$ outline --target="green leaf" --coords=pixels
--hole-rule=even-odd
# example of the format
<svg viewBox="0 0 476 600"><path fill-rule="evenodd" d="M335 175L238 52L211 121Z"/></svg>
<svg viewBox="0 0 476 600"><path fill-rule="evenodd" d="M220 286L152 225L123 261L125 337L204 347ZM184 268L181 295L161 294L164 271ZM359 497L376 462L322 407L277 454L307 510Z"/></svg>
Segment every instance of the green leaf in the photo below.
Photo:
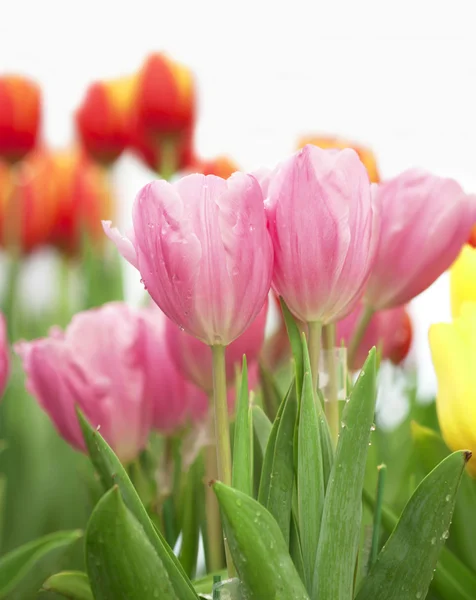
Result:
<svg viewBox="0 0 476 600"><path fill-rule="evenodd" d="M297 412L296 387L292 382L290 389L279 410L270 435L265 455L259 492L259 501L274 517L278 523L286 543L289 543L289 537L294 477L293 440Z"/></svg>
<svg viewBox="0 0 476 600"><path fill-rule="evenodd" d="M294 564L299 575L301 579L301 581L305 582L305 574L304 561L302 549L299 534L298 528L297 521L293 513L291 519L290 537L289 546L289 551Z"/></svg>
<svg viewBox="0 0 476 600"><path fill-rule="evenodd" d="M265 455L266 449L272 428L272 424L271 422L262 409L262 408L254 404L252 408L253 416L253 427L263 456Z"/></svg>
<svg viewBox="0 0 476 600"><path fill-rule="evenodd" d="M184 494L184 503L182 525L182 541L179 555L179 559L186 573L192 578L195 573L199 548L200 526L201 520L204 508L204 488L203 481L204 473L203 462L201 454L191 466L187 475Z"/></svg>
<svg viewBox="0 0 476 600"><path fill-rule="evenodd" d="M234 441L232 481L232 486L237 489L251 496L253 495L253 438L252 411L249 402L248 377L246 357L243 355L243 361L241 377L241 381L236 413Z"/></svg>
<svg viewBox="0 0 476 600"><path fill-rule="evenodd" d="M472 600L476 586L476 575L472 572L453 554L449 551L447 547L443 547L437 564L431 587L443 600ZM389 534L393 531L399 521L396 515L388 506L382 506L382 525ZM362 494L364 501L372 511L375 505L375 501L365 489Z"/></svg>
<svg viewBox="0 0 476 600"><path fill-rule="evenodd" d="M217 481L213 487L218 499L223 516L232 557L240 578L246 589L250 600L263 600L267 599L280 600L310 600L289 554L287 544L275 519L262 505L250 497Z"/></svg>
<svg viewBox="0 0 476 600"><path fill-rule="evenodd" d="M283 298L281 296L279 299L289 339L294 360L295 372L295 380L297 395L300 399L302 391L302 379L304 370L301 337L301 332L296 321L289 310Z"/></svg>
<svg viewBox="0 0 476 600"><path fill-rule="evenodd" d="M66 571L51 576L43 585L41 591L48 592L53 592L69 600L94 600L87 575L85 573L77 571Z"/></svg>
<svg viewBox="0 0 476 600"><path fill-rule="evenodd" d="M125 506L118 488L114 487L106 493L96 506L89 521L86 533L86 564L91 587L95 600L146 600L156 598L167 600L179 600L164 565L149 540L140 524Z"/></svg>
<svg viewBox="0 0 476 600"><path fill-rule="evenodd" d="M78 416L87 448L91 459L106 489L117 485L121 493L123 501L132 514L141 525L154 548L164 565L173 584L177 597L181 600L196 600L198 597L192 585L179 561L165 541L160 532L155 528L127 474L120 461L96 429L92 428L79 410Z"/></svg>
<svg viewBox="0 0 476 600"><path fill-rule="evenodd" d="M462 477L454 511L450 535L451 546L457 555L471 570L476 572L476 522L474 515L476 504L476 482L465 472ZM415 444L416 453L426 475L451 452L448 448L439 434L433 430L412 422L412 434Z"/></svg>
<svg viewBox="0 0 476 600"><path fill-rule="evenodd" d="M376 396L376 364L374 347L370 352L342 415L342 425L335 457L326 493L314 577L312 598L317 599L347 600L353 596L354 576L359 542L362 512L362 493L370 434L373 421Z"/></svg>
<svg viewBox="0 0 476 600"><path fill-rule="evenodd" d="M370 573L364 580L357 596L357 600L412 600L416 598L425 598L430 585L440 552L447 538L457 491L465 463L469 459L465 452L456 452L445 459L422 481L407 504L393 532L378 557Z"/></svg>
<svg viewBox="0 0 476 600"><path fill-rule="evenodd" d="M0 558L0 598L5 598L16 586L33 568L37 562L47 554L54 550L62 548L66 548L78 540L82 535L82 531L67 531L65 532L56 532L32 541L6 554Z"/></svg>
<svg viewBox="0 0 476 600"><path fill-rule="evenodd" d="M313 386L305 338L303 338L303 348L305 369L300 409L297 442L297 484L298 518L306 585L307 589L311 593L318 546L325 492L320 433L316 404L316 397L313 391Z"/></svg>
<svg viewBox="0 0 476 600"><path fill-rule="evenodd" d="M262 393L263 404L266 410L267 415L273 420L275 419L281 400L281 395L276 381L272 373L261 363L259 366L260 381Z"/></svg>

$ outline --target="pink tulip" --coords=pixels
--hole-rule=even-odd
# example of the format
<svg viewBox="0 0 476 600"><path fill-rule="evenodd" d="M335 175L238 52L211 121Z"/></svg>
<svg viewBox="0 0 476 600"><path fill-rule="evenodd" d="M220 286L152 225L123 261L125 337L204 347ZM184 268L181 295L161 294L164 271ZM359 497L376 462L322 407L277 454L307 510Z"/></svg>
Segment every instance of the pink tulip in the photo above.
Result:
<svg viewBox="0 0 476 600"><path fill-rule="evenodd" d="M398 176L377 186L375 192L375 199L381 214L381 234L374 267L365 292L365 302L376 310L398 306L408 302L427 288L452 264L469 237L472 226L476 221L476 196L467 195L456 181L435 176L415 169L404 172Z"/></svg>
<svg viewBox="0 0 476 600"><path fill-rule="evenodd" d="M189 175L172 184L165 181L156 181L144 187L137 196L133 210L133 234L125 238L107 222L103 223L106 234L114 241L125 258L139 269L145 286L152 298L165 314L180 327L208 345L227 345L242 334L260 312L269 291L273 265L273 251L266 225L261 188L254 177L241 173L235 173L227 180L211 175Z"/></svg>
<svg viewBox="0 0 476 600"><path fill-rule="evenodd" d="M183 392L190 389L176 369L166 351L163 322L154 322L146 310L138 311L120 303L110 303L100 308L76 314L65 332L54 328L47 338L17 344L15 350L21 356L27 376L27 387L50 417L61 435L75 448L84 450L84 443L75 413L75 404L79 406L92 426L100 427L101 433L124 463L133 460L146 444L153 422L158 429L167 432L183 424L186 419L199 413L203 398L199 398L196 407L184 407L184 402L195 401L196 397L187 397Z"/></svg>
<svg viewBox="0 0 476 600"><path fill-rule="evenodd" d="M407 355L412 341L412 327L410 318L404 306L381 311L373 315L359 345L351 368L355 370L360 369L363 365L371 348L374 346L380 349L382 359L387 359L398 365ZM363 309L361 303L355 310L342 320L337 323L337 345L343 342L347 347L353 335Z"/></svg>
<svg viewBox="0 0 476 600"><path fill-rule="evenodd" d="M378 236L378 222L372 202L368 175L356 152L350 149L340 151L324 150L312 145L307 145L279 166L271 176L266 203L269 226L275 254L273 286L277 294L282 296L293 314L302 321L327 324L341 319L353 309L359 300L373 264Z"/></svg>
<svg viewBox="0 0 476 600"><path fill-rule="evenodd" d="M7 336L6 325L4 316L0 313L0 398L2 397L5 390L8 379L10 368L9 349Z"/></svg>
<svg viewBox="0 0 476 600"><path fill-rule="evenodd" d="M167 341L171 356L177 367L186 378L208 394L212 392L213 387L212 372L212 352L200 341L181 330L171 321L167 320L165 328ZM240 337L233 341L226 349L225 358L226 362L226 373L228 385L233 385L235 381L235 366L241 367L243 354L246 355L249 368L257 361L259 353L263 344L267 313L268 303L267 300L256 318Z"/></svg>
<svg viewBox="0 0 476 600"><path fill-rule="evenodd" d="M173 432L189 421L197 421L205 418L208 408L208 397L203 391L188 381L177 367L169 350L166 337L167 326L172 322L155 306L141 310L147 327L145 345L145 366L147 377L148 396L152 399L153 411L153 427L163 433ZM212 355L209 347L203 347L204 353ZM173 324L172 325L178 334L186 335ZM198 340L191 338L194 342L203 346Z"/></svg>

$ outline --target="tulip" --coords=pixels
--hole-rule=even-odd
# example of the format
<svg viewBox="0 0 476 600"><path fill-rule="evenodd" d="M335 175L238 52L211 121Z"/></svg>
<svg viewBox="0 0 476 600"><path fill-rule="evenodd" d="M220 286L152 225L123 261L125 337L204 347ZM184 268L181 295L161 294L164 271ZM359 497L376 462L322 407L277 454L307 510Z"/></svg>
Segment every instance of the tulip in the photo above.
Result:
<svg viewBox="0 0 476 600"><path fill-rule="evenodd" d="M460 254L450 269L450 285L451 307L453 318L458 317L461 311L461 306L466 302L476 302L476 249L469 245L465 245Z"/></svg>
<svg viewBox="0 0 476 600"><path fill-rule="evenodd" d="M165 181L156 181L144 187L137 196L133 210L133 233L124 238L108 221L103 223L106 234L116 243L121 254L139 270L146 288L154 301L175 324L208 345L228 345L242 334L257 316L264 304L269 290L273 263L273 252L266 226L261 189L253 176L237 173L227 180L215 176L189 175L172 184Z"/></svg>
<svg viewBox="0 0 476 600"><path fill-rule="evenodd" d="M210 395L213 389L212 368L212 355L202 342L181 330L172 321L168 320L165 327L167 341L170 354L176 366L187 379ZM235 380L236 366L241 367L243 355L246 355L248 366L250 370L257 359L263 344L267 314L268 303L266 301L259 314L242 335L230 344L225 350L226 376L228 385L233 385Z"/></svg>
<svg viewBox="0 0 476 600"><path fill-rule="evenodd" d="M476 248L476 224L472 229L469 236L468 243L471 247Z"/></svg>
<svg viewBox="0 0 476 600"><path fill-rule="evenodd" d="M226 156L220 156L213 159L197 161L195 165L190 169L205 175L215 175L225 179L229 178L234 173L240 170L236 163Z"/></svg>
<svg viewBox="0 0 476 600"><path fill-rule="evenodd" d="M0 80L0 157L10 163L14 163L24 158L24 156L36 147L40 124L41 100L39 87L28 79L18 76L2 76Z"/></svg>
<svg viewBox="0 0 476 600"><path fill-rule="evenodd" d="M139 73L134 104L135 111L134 118L133 146L152 168L169 175L183 165L185 156L191 146L196 109L194 80L191 72L184 66L172 60L164 54L156 53L148 57Z"/></svg>
<svg viewBox="0 0 476 600"><path fill-rule="evenodd" d="M152 422L155 429L163 433L172 433L190 421L195 422L205 419L208 409L208 398L205 393L187 380L177 367L169 349L166 337L166 328L170 320L159 310L155 306L141 310L140 313L145 325L144 368L145 366L147 395L152 400Z"/></svg>
<svg viewBox="0 0 476 600"><path fill-rule="evenodd" d="M438 387L436 403L438 418L442 435L448 447L454 451L461 450L469 450L476 453L476 382L474 376L474 369L476 362L476 303L466 303L461 307L460 314L452 323L441 323L430 326L429 338L433 362L437 377ZM476 478L476 461L470 461L467 465L468 471L472 476Z"/></svg>
<svg viewBox="0 0 476 600"><path fill-rule="evenodd" d="M371 199L370 186L366 172L356 153L349 149L337 152L322 150L316 146L308 145L279 166L270 177L266 206L270 231L275 253L275 264L273 278L273 288L284 300L295 317L304 322L334 323L349 314L358 303L373 264L378 233L378 225Z"/></svg>
<svg viewBox="0 0 476 600"><path fill-rule="evenodd" d="M84 156L74 151L50 152L43 150L31 153L19 166L15 178L0 166L0 241L5 244L4 235L9 229L4 220L9 218L7 207L9 194L20 207L19 214L21 220L19 235L19 244L24 252L29 252L46 245L53 245L69 252L76 252L80 242L81 231L85 231L94 242L102 239L101 218L110 216L113 211L112 194L107 180L102 170Z"/></svg>
<svg viewBox="0 0 476 600"><path fill-rule="evenodd" d="M117 160L129 143L131 111L137 81L137 77L128 77L116 80L95 82L88 89L84 99L76 114L76 127L83 148L93 159L101 163L110 164Z"/></svg>
<svg viewBox="0 0 476 600"><path fill-rule="evenodd" d="M412 340L412 326L410 317L405 307L391 309L377 312L373 315L359 344L352 363L349 365L351 369L356 370L362 367L372 347L376 347L380 349L382 359L388 359L397 366L407 356ZM337 324L337 342L342 341L348 347L353 335L363 309L360 304L353 312Z"/></svg>
<svg viewBox="0 0 476 600"><path fill-rule="evenodd" d="M302 149L305 145L310 144L317 146L323 149L330 149L341 150L347 148L351 148L356 151L360 159L366 168L368 173L369 178L372 183L378 183L380 180L379 172L375 156L371 150L355 143L341 138L328 136L308 136L300 139L298 143L298 149Z"/></svg>
<svg viewBox="0 0 476 600"><path fill-rule="evenodd" d="M471 228L476 221L476 197L465 194L457 182L412 169L405 172L391 180L384 182L377 187L375 197L381 216L381 234L375 262L365 293L365 303L374 310L396 307L407 303L431 285L455 260L469 236Z"/></svg>
<svg viewBox="0 0 476 600"><path fill-rule="evenodd" d="M16 344L15 349L22 359L27 378L27 388L47 413L64 439L77 449L84 450L84 443L75 413L75 405L79 407L93 427L100 427L101 433L122 461L127 462L135 458L140 450L145 447L151 425L151 401L146 395L146 381L144 369L145 327L133 311L124 305L110 304L98 309L76 314L64 333L58 329L52 330L47 338Z"/></svg>
<svg viewBox="0 0 476 600"><path fill-rule="evenodd" d="M8 342L7 335L7 330L4 316L0 312L0 400L3 395L7 384L10 370L10 363Z"/></svg>
<svg viewBox="0 0 476 600"><path fill-rule="evenodd" d="M164 333L164 321L145 310L135 310L122 303L109 303L100 308L78 313L64 332L55 327L47 338L15 344L15 350L22 359L27 378L27 388L50 417L62 437L76 449L85 450L84 443L75 413L76 403L93 427L100 427L103 436L124 463L133 460L146 444L152 426L164 433L169 433L181 427L190 419L203 418L207 408L207 397L185 381L174 365L167 350Z"/></svg>

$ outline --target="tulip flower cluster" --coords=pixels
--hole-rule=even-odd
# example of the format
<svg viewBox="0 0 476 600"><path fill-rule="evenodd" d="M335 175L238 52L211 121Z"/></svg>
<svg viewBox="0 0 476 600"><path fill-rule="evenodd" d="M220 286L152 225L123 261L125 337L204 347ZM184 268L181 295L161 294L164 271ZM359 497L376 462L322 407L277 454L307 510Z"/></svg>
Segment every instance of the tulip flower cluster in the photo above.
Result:
<svg viewBox="0 0 476 600"><path fill-rule="evenodd" d="M65 328L54 327L47 336L13 345L26 373L26 387L70 446L89 455L109 490L99 501L90 518L85 541L87 574L81 580L93 597L148 597L157 588L165 599L198 598L190 578L195 571L200 531L205 541L208 572L225 567L248 597L383 599L390 588L395 598L423 598L429 589L440 551L448 535L458 486L475 441L464 407L472 393L471 366L476 321L475 294L468 282L475 251L466 245L476 220L476 197L466 194L456 182L413 169L381 182L373 155L365 149L353 150L339 139L314 139L272 169L243 174L228 160L181 162L181 153L193 137L194 95L190 73L162 56L152 56L134 78L92 86L76 118L87 159L75 157L46 185L43 229L22 231L26 250L48 237L68 251L75 242L74 223L99 224L103 213L92 208L83 195L89 167L98 173L133 145L149 164L166 176L180 166L189 173L176 181L156 180L140 189L132 208L132 226L124 236L109 220L102 220L103 231L137 272L153 303L138 309L116 301L76 314ZM413 334L407 304L435 280L458 258L451 271L454 324L434 326L429 336L439 380L438 413L444 441L457 452L426 473L398 521L388 509L381 524L395 530L382 551L378 531L383 498L381 474L375 499L366 485L376 400L376 345L381 357L399 365L408 353ZM270 297L278 299L293 361L287 394L281 392L281 378L290 376L286 366L276 379L268 347L279 339L264 340ZM338 403L336 346L348 346L348 368L362 371L352 388L346 389L347 403ZM35 151L19 167L18 197L35 207L34 189L26 178L27 165L55 164L61 158ZM362 554L362 492L370 508L375 504L374 530L367 567L356 569L357 556ZM4 386L9 370L8 343L1 341L0 386ZM170 85L158 101L157 82ZM172 553L180 534L182 543L177 560ZM321 378L321 357L327 371L325 389ZM235 420L231 447L229 416ZM443 589L453 591L455 583L449 579ZM132 564L133 580L123 575Z"/></svg>

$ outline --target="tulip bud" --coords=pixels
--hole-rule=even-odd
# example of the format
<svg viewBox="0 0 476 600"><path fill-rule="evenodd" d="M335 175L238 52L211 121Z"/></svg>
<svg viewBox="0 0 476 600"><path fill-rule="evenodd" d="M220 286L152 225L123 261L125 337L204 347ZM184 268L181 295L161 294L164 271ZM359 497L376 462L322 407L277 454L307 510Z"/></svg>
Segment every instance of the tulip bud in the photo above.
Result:
<svg viewBox="0 0 476 600"><path fill-rule="evenodd" d="M185 377L210 395L213 389L212 370L212 356L210 350L199 340L181 330L171 321L167 320L165 328L168 347L172 358L177 367ZM227 347L225 356L227 384L232 387L235 380L236 366L241 367L243 355L247 356L247 363L250 368L257 361L264 339L268 304L267 300L259 314L242 335L235 340Z"/></svg>
<svg viewBox="0 0 476 600"><path fill-rule="evenodd" d="M76 126L81 143L84 149L94 160L107 165L117 160L128 144L130 135L129 131L132 105L137 81L137 77L129 77L112 81L96 82L89 87L83 101L76 114Z"/></svg>
<svg viewBox="0 0 476 600"><path fill-rule="evenodd" d="M0 312L0 400L3 395L7 384L10 370L10 366L9 349L7 335L7 330L4 316Z"/></svg>
<svg viewBox="0 0 476 600"><path fill-rule="evenodd" d="M476 303L466 303L461 307L460 314L452 323L440 323L431 326L429 333L430 346L438 384L436 403L439 424L444 439L449 448L454 451L461 450L469 450L476 453L476 414L474 400L476 396L476 382L474 376L474 366L476 362ZM467 466L468 472L476 478L476 461L468 461Z"/></svg>
<svg viewBox="0 0 476 600"><path fill-rule="evenodd" d="M0 242L5 245L4 234L6 230L5 219L8 219L7 204L9 194L19 206L21 221L19 236L19 244L24 252L29 252L45 245L53 245L69 252L77 251L80 241L81 232L85 231L95 241L102 240L101 218L110 216L113 211L112 193L104 172L87 158L74 151L66 151L53 153L43 150L32 153L19 166L14 176L0 168Z"/></svg>
<svg viewBox="0 0 476 600"><path fill-rule="evenodd" d="M276 293L282 297L295 317L305 322L331 323L342 319L357 305L373 264L378 236L378 223L372 203L368 176L356 153L349 149L337 152L328 151L309 145L278 166L270 178L266 201L269 229L275 252L273 287Z"/></svg>
<svg viewBox="0 0 476 600"><path fill-rule="evenodd" d="M191 170L206 175L215 175L224 179L228 179L232 174L240 170L236 163L226 156L220 156L213 159L198 161L191 168Z"/></svg>
<svg viewBox="0 0 476 600"><path fill-rule="evenodd" d="M410 318L404 306L377 312L371 318L356 352L351 369L357 370L362 367L372 347L376 347L380 349L382 359L388 359L395 364L399 364L407 355L410 348L412 337L412 327ZM342 320L337 323L337 342L342 341L347 347L354 334L363 308L360 304L355 310Z"/></svg>
<svg viewBox="0 0 476 600"><path fill-rule="evenodd" d="M138 76L132 123L131 144L141 158L153 169L162 173L166 171L168 175L190 164L192 159L192 142L196 108L194 82L191 72L185 67L173 61L161 52L148 56Z"/></svg>
<svg viewBox="0 0 476 600"><path fill-rule="evenodd" d="M146 377L144 368L145 330L139 317L125 305L112 303L97 309L76 314L65 332L55 328L47 338L16 344L15 349L22 359L27 378L27 388L51 418L61 436L74 447L81 450L85 448L80 428L75 413L77 404L92 426L99 427L103 436L123 462L132 461L146 444L151 424L152 401L146 394Z"/></svg>
<svg viewBox="0 0 476 600"><path fill-rule="evenodd" d="M40 123L40 115L41 107L40 90L36 84L20 76L5 76L0 78L0 158L12 163L19 161L28 153L36 147Z"/></svg>
<svg viewBox="0 0 476 600"><path fill-rule="evenodd" d="M311 144L319 147L323 149L331 149L342 150L346 148L350 148L356 151L360 159L366 168L368 173L369 178L372 183L378 183L380 179L378 168L375 156L371 150L365 147L356 144L350 141L336 137L326 136L308 136L300 139L298 143L298 149L302 148L306 145Z"/></svg>
<svg viewBox="0 0 476 600"><path fill-rule="evenodd" d="M365 293L364 302L375 310L394 307L407 303L431 285L454 261L468 238L472 227L476 220L476 196L467 195L455 180L440 178L413 168L377 186L375 192L375 199L381 215L381 232L376 259Z"/></svg>
<svg viewBox="0 0 476 600"><path fill-rule="evenodd" d="M155 429L165 434L174 432L189 421L201 421L206 417L208 410L208 397L203 391L188 381L176 364L171 354L166 337L166 329L170 321L156 306L141 310L141 315L145 329L144 365L146 373L147 394L152 403L152 422ZM202 354L211 354L209 348L203 348Z"/></svg>
<svg viewBox="0 0 476 600"><path fill-rule="evenodd" d="M133 209L133 233L125 238L107 222L103 223L106 234L116 243L121 254L139 270L146 289L160 309L179 326L208 345L227 345L242 334L257 316L263 306L269 290L273 264L273 251L266 225L261 188L254 177L241 173L236 173L226 181L216 176L190 175L172 184L165 181L156 181L144 187L138 194Z"/></svg>
<svg viewBox="0 0 476 600"><path fill-rule="evenodd" d="M453 318L459 317L462 305L467 302L476 302L476 249L468 245L465 245L458 257L451 267L450 272L450 285L451 307Z"/></svg>

